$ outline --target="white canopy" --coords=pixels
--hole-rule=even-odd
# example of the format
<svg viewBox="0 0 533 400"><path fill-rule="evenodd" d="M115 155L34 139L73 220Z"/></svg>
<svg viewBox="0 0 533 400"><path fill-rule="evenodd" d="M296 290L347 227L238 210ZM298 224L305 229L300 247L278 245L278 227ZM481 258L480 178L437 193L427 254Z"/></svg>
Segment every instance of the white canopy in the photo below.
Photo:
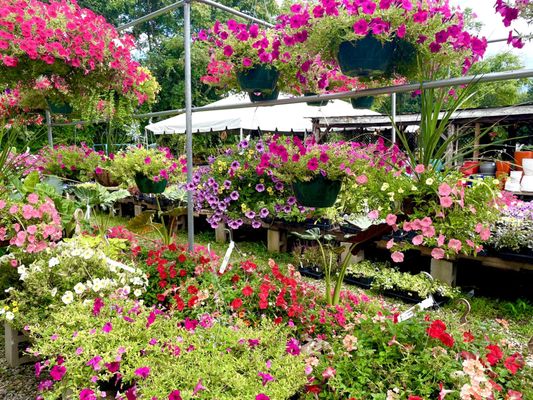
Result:
<svg viewBox="0 0 533 400"><path fill-rule="evenodd" d="M323 117L321 118L348 116L379 115L379 113L366 109L353 109L350 103L340 100L332 100L325 106L319 107L309 106L305 103L301 103L285 105L278 105L267 107L255 107L230 110L220 110L200 112L194 112L192 118L193 132L207 132L237 129L254 130L289 132L303 132L312 130L311 117ZM185 113L147 126L145 127L157 135L165 134L184 133L186 129ZM245 94L235 94L213 103L209 106L215 106L246 103L250 103L249 97ZM285 94L278 98L289 98Z"/></svg>

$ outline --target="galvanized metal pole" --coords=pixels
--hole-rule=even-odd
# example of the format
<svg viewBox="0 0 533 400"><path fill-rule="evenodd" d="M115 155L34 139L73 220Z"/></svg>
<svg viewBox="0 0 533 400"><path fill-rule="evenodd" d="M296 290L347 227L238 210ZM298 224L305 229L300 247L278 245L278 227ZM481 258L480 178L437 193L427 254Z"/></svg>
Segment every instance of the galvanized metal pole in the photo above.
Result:
<svg viewBox="0 0 533 400"><path fill-rule="evenodd" d="M186 145L187 167L187 181L188 187L192 182L193 171L192 138L192 92L191 55L191 0L185 0L184 9L184 39L185 61L185 88L186 128ZM194 245L194 230L193 199L193 192L189 186L187 192L187 217L188 239L188 247L189 251L193 251Z"/></svg>
<svg viewBox="0 0 533 400"><path fill-rule="evenodd" d="M397 106L396 99L397 101L396 93L392 93L391 98L391 120L393 125L392 128L392 144L396 143L396 128L395 124L396 120L396 114Z"/></svg>
<svg viewBox="0 0 533 400"><path fill-rule="evenodd" d="M179 1L169 5L165 7L143 16L135 20L120 26L116 28L118 32L119 31L124 30L139 24L153 19L157 17L180 7L184 5L185 1Z"/></svg>
<svg viewBox="0 0 533 400"><path fill-rule="evenodd" d="M194 1L208 5L212 7L220 9L229 13L256 23L269 27L274 27L274 25L270 23L260 19L254 17L224 5L211 0L194 0Z"/></svg>
<svg viewBox="0 0 533 400"><path fill-rule="evenodd" d="M49 109L48 108L45 112L47 128L48 139L48 143L51 148L53 147L53 132L52 127L51 114Z"/></svg>

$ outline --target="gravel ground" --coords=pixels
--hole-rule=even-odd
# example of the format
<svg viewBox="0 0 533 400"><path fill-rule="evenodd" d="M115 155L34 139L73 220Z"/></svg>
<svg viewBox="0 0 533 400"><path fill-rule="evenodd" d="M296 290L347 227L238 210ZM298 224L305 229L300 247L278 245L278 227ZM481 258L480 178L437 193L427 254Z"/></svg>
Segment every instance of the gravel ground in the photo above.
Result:
<svg viewBox="0 0 533 400"><path fill-rule="evenodd" d="M24 365L17 368L12 368L8 365L4 355L4 329L3 324L0 324L0 400L29 400L34 399L37 395L37 381L34 376L34 369L33 364Z"/></svg>

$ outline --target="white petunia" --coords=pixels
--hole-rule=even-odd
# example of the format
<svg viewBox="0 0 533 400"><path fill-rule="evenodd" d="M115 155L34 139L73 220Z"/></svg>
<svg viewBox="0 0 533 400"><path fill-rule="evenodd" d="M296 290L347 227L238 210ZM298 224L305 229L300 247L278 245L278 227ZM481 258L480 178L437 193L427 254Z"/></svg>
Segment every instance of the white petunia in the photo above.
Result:
<svg viewBox="0 0 533 400"><path fill-rule="evenodd" d="M63 302L63 303L67 305L73 302L74 298L73 293L70 291L66 291L63 295L61 299Z"/></svg>
<svg viewBox="0 0 533 400"><path fill-rule="evenodd" d="M94 255L95 254L93 250L89 248L90 249L87 249L83 252L82 257L83 258L86 260L87 260L91 259Z"/></svg>
<svg viewBox="0 0 533 400"><path fill-rule="evenodd" d="M139 289L135 289L133 293L134 293L135 297L140 297L142 295L142 291Z"/></svg>
<svg viewBox="0 0 533 400"><path fill-rule="evenodd" d="M122 289L123 290L123 294L125 295L129 295L131 293L131 289L129 285L125 285Z"/></svg>
<svg viewBox="0 0 533 400"><path fill-rule="evenodd" d="M386 183L383 183L381 187L381 191L385 191L389 188L389 184L385 182Z"/></svg>
<svg viewBox="0 0 533 400"><path fill-rule="evenodd" d="M432 185L434 182L435 181L431 178L427 178L429 179L426 179L425 183L428 185Z"/></svg>
<svg viewBox="0 0 533 400"><path fill-rule="evenodd" d="M80 282L74 286L74 290L76 294L80 295L81 294L86 290L86 286L82 283Z"/></svg>
<svg viewBox="0 0 533 400"><path fill-rule="evenodd" d="M13 320L15 316L14 315L11 311L9 311L5 313L5 316L6 320L11 321Z"/></svg>
<svg viewBox="0 0 533 400"><path fill-rule="evenodd" d="M49 259L48 264L49 268L53 268L53 267L58 265L60 264L60 260L58 258L54 257L53 257Z"/></svg>
<svg viewBox="0 0 533 400"><path fill-rule="evenodd" d="M27 269L24 265L20 265L17 270L20 276L19 279L23 281L27 278L28 274L28 270Z"/></svg>
<svg viewBox="0 0 533 400"><path fill-rule="evenodd" d="M58 290L57 287L54 287L51 291L51 296L54 297L56 296Z"/></svg>

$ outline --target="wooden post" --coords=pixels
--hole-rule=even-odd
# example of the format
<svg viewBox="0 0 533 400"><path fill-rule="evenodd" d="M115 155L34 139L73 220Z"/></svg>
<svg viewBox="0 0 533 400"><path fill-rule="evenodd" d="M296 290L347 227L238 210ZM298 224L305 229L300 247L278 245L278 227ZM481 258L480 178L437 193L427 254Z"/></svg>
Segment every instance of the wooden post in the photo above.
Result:
<svg viewBox="0 0 533 400"><path fill-rule="evenodd" d="M451 286L455 286L456 283L457 269L456 265L451 261L447 260L441 260L431 259L431 274L434 279L441 281L450 285Z"/></svg>
<svg viewBox="0 0 533 400"><path fill-rule="evenodd" d="M135 204L134 207L134 215L135 217L141 214L142 212L142 205Z"/></svg>
<svg viewBox="0 0 533 400"><path fill-rule="evenodd" d="M475 123L475 130L474 147L473 158L476 162L479 158L479 148L481 131L481 127L480 123Z"/></svg>
<svg viewBox="0 0 533 400"><path fill-rule="evenodd" d="M226 234L226 227L225 223L219 223L218 227L215 230L215 241L218 243L226 243L227 239Z"/></svg>
<svg viewBox="0 0 533 400"><path fill-rule="evenodd" d="M282 252L287 251L287 238L286 231L283 231L275 229L268 229L267 234L267 243L268 251L273 252Z"/></svg>

